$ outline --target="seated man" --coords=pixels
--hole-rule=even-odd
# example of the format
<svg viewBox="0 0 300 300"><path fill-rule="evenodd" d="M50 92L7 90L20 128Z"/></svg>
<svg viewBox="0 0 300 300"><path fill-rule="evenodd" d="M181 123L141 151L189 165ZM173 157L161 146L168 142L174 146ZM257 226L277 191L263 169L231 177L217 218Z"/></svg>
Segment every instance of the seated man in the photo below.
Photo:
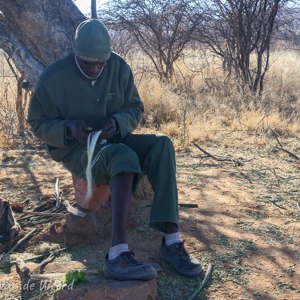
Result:
<svg viewBox="0 0 300 300"><path fill-rule="evenodd" d="M175 174L176 170L174 148L168 136L149 134L131 134L139 123L143 110L143 105L136 88L130 67L123 59L111 50L111 40L107 29L101 21L93 19L82 22L75 31L74 52L52 64L44 71L40 78L30 103L28 119L35 135L47 144L50 156L55 160L63 163L66 168L80 177L85 177L87 162L87 139L90 132L101 130L100 139L106 139L108 143L97 142L94 153L99 157L92 169L93 184L110 184L111 190L112 231L111 245L104 269L104 277L123 280L130 279L149 279L157 276L155 268L150 264L141 264L135 259L134 254L128 247L126 232L129 202L132 193L141 177L146 174L154 191L154 196L150 217L150 226L164 233L159 256L171 265L181 274L191 277L201 274L202 270L199 262L188 254L178 232L178 197Z"/></svg>

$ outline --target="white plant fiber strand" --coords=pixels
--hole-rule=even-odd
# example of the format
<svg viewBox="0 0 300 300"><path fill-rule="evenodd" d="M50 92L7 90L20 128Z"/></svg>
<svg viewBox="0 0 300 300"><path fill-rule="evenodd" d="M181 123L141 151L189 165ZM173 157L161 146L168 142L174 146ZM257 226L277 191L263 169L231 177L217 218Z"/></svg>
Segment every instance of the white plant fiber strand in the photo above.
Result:
<svg viewBox="0 0 300 300"><path fill-rule="evenodd" d="M90 133L87 140L87 161L86 174L87 188L87 192L84 201L87 202L91 197L93 192L92 189L93 180L92 179L92 168L98 160L100 156L100 152L92 159L97 142L102 132L103 131L95 131L97 132ZM101 140L100 144L106 143L106 140Z"/></svg>

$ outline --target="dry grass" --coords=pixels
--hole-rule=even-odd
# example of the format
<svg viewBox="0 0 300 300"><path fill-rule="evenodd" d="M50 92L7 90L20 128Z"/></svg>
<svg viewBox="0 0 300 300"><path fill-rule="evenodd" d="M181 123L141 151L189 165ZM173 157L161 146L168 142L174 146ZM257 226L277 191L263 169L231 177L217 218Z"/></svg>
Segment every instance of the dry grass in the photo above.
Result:
<svg viewBox="0 0 300 300"><path fill-rule="evenodd" d="M144 121L146 125L160 124L163 122L169 122L176 119L177 111L176 112L177 104L177 97L167 86L162 84L154 77L150 78L148 77L142 80L138 87L139 92L142 99L145 99L146 105L146 112L144 117Z"/></svg>
<svg viewBox="0 0 300 300"><path fill-rule="evenodd" d="M166 85L149 73L143 76L137 75L138 88L145 103L145 114L143 122L145 126L158 129L176 139L180 145L187 145L194 140L209 140L214 138L215 130L240 130L263 134L267 134L272 130L281 135L296 136L300 135L300 54L295 52L274 52L272 56L270 68L265 81L265 89L263 95L259 96L239 90L223 73L220 62L206 53L200 58L190 54L176 64L176 77L172 85Z"/></svg>

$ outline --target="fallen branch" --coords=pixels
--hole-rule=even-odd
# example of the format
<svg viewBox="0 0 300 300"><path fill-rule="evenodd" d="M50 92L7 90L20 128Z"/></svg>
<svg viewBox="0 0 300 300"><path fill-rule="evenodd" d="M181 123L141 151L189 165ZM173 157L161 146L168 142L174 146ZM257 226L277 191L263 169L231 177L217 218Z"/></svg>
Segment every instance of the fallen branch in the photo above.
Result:
<svg viewBox="0 0 300 300"><path fill-rule="evenodd" d="M213 269L213 267L211 263L208 266L208 268L206 272L203 280L196 290L194 292L188 299L189 300L193 300L198 294L198 293L202 291L202 290L206 285L211 277Z"/></svg>
<svg viewBox="0 0 300 300"><path fill-rule="evenodd" d="M284 148L283 147L279 140L277 135L275 131L273 130L272 131L271 129L272 135L276 140L279 145L280 146L275 146L275 148L282 151L286 153L292 157L297 160L300 160L300 157L299 157L295 154L289 151Z"/></svg>
<svg viewBox="0 0 300 300"><path fill-rule="evenodd" d="M35 206L32 210L33 211L44 211L48 209L48 208L52 208L52 204L53 205L55 201L53 200L46 200L45 202L39 205Z"/></svg>
<svg viewBox="0 0 300 300"><path fill-rule="evenodd" d="M276 208L285 210L289 210L288 209L284 207L279 205L274 201L269 201L272 205L273 206Z"/></svg>
<svg viewBox="0 0 300 300"><path fill-rule="evenodd" d="M38 231L38 229L36 228L34 229L30 232L27 234L14 245L8 252L1 255L0 258L0 263L5 262L5 261L9 255L23 243L28 239L33 236L36 231Z"/></svg>
<svg viewBox="0 0 300 300"><path fill-rule="evenodd" d="M215 160L222 162L230 162L238 166L240 166L243 164L239 161L235 160L231 158L226 158L218 157L214 155L211 154L199 146L198 144L194 143L193 144L195 147L206 155L206 157L209 157Z"/></svg>
<svg viewBox="0 0 300 300"><path fill-rule="evenodd" d="M277 135L275 131L273 130L271 130L272 136L274 137L281 148L283 147L279 140Z"/></svg>
<svg viewBox="0 0 300 300"><path fill-rule="evenodd" d="M38 265L33 271L37 270L38 269L39 269L38 273L40 274L42 273L44 268L48 263L52 262L55 258L54 254L52 252L50 255L39 264Z"/></svg>
<svg viewBox="0 0 300 300"><path fill-rule="evenodd" d="M43 218L48 216L46 216L40 215L41 212L42 214L49 213L56 213L60 212L65 208L63 207L50 207L48 206L52 204L48 202L47 202L35 207L30 211L30 214L26 213L28 215L17 218L19 219L17 220L22 223L26 221L27 224L28 220L33 219L33 222L36 218L37 220L39 217ZM35 213L39 213L40 214L38 215ZM37 218L35 217L36 215L37 217Z"/></svg>
<svg viewBox="0 0 300 300"><path fill-rule="evenodd" d="M62 249L55 250L50 253L48 252L50 251L48 251L43 254L38 255L26 258L23 259L24 262L28 262L29 261L38 259L43 258L48 255L51 254L57 255L56 254L63 251L67 249L68 248L60 248ZM17 260L8 262L6 263L10 265L17 264L18 260L17 258Z"/></svg>
<svg viewBox="0 0 300 300"><path fill-rule="evenodd" d="M23 243L28 239L32 237L37 230L38 232L38 229L36 228L34 229L30 232L27 234L14 245L6 254L7 255L11 254L15 249L16 249Z"/></svg>
<svg viewBox="0 0 300 300"><path fill-rule="evenodd" d="M292 157L297 160L300 160L300 158L298 156L291 152L281 147L276 146L276 149L280 150L288 154Z"/></svg>
<svg viewBox="0 0 300 300"><path fill-rule="evenodd" d="M241 171L237 168L236 169L243 177L249 181L249 183L253 184L253 181L248 177L250 176L248 176Z"/></svg>
<svg viewBox="0 0 300 300"><path fill-rule="evenodd" d="M25 212L25 216L18 218L18 221L22 224L26 223L27 227L30 223L30 225L35 225L53 221L54 220L59 217L63 217L66 215L62 212L65 208L62 206L58 207L54 207L49 209L50 210L42 211L30 211Z"/></svg>
<svg viewBox="0 0 300 300"><path fill-rule="evenodd" d="M23 211L22 214L31 215L37 216L52 217L63 217L66 215L63 213L58 213L42 212L37 212L27 211Z"/></svg>

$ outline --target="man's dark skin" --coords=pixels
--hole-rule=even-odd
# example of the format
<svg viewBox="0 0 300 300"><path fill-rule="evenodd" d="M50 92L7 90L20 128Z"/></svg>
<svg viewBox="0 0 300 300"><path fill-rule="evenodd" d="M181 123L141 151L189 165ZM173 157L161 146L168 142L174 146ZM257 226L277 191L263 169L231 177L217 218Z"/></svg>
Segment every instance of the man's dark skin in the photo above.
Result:
<svg viewBox="0 0 300 300"><path fill-rule="evenodd" d="M111 187L111 201L112 223L112 246L127 243L127 227L129 203L131 198L134 175L133 173L121 172L123 173L118 174ZM74 121L70 121L68 125L68 133L82 144L86 144L89 133L93 131L84 120L76 120ZM82 60L77 58L77 62L84 73L91 78L96 79L104 67L106 62L91 62ZM103 123L101 127L101 139L110 139L117 133L118 129L117 121L112 117L108 117ZM177 224L169 222L166 222L166 233L169 234L178 232Z"/></svg>
<svg viewBox="0 0 300 300"><path fill-rule="evenodd" d="M126 231L128 216L128 209L132 191L132 187L134 175L133 173L127 173L123 172L118 174L115 180L112 185L111 199L112 221L112 247L118 244L127 243L127 229ZM166 225L166 233L168 234L173 233L178 231L177 225L175 223L167 222Z"/></svg>

